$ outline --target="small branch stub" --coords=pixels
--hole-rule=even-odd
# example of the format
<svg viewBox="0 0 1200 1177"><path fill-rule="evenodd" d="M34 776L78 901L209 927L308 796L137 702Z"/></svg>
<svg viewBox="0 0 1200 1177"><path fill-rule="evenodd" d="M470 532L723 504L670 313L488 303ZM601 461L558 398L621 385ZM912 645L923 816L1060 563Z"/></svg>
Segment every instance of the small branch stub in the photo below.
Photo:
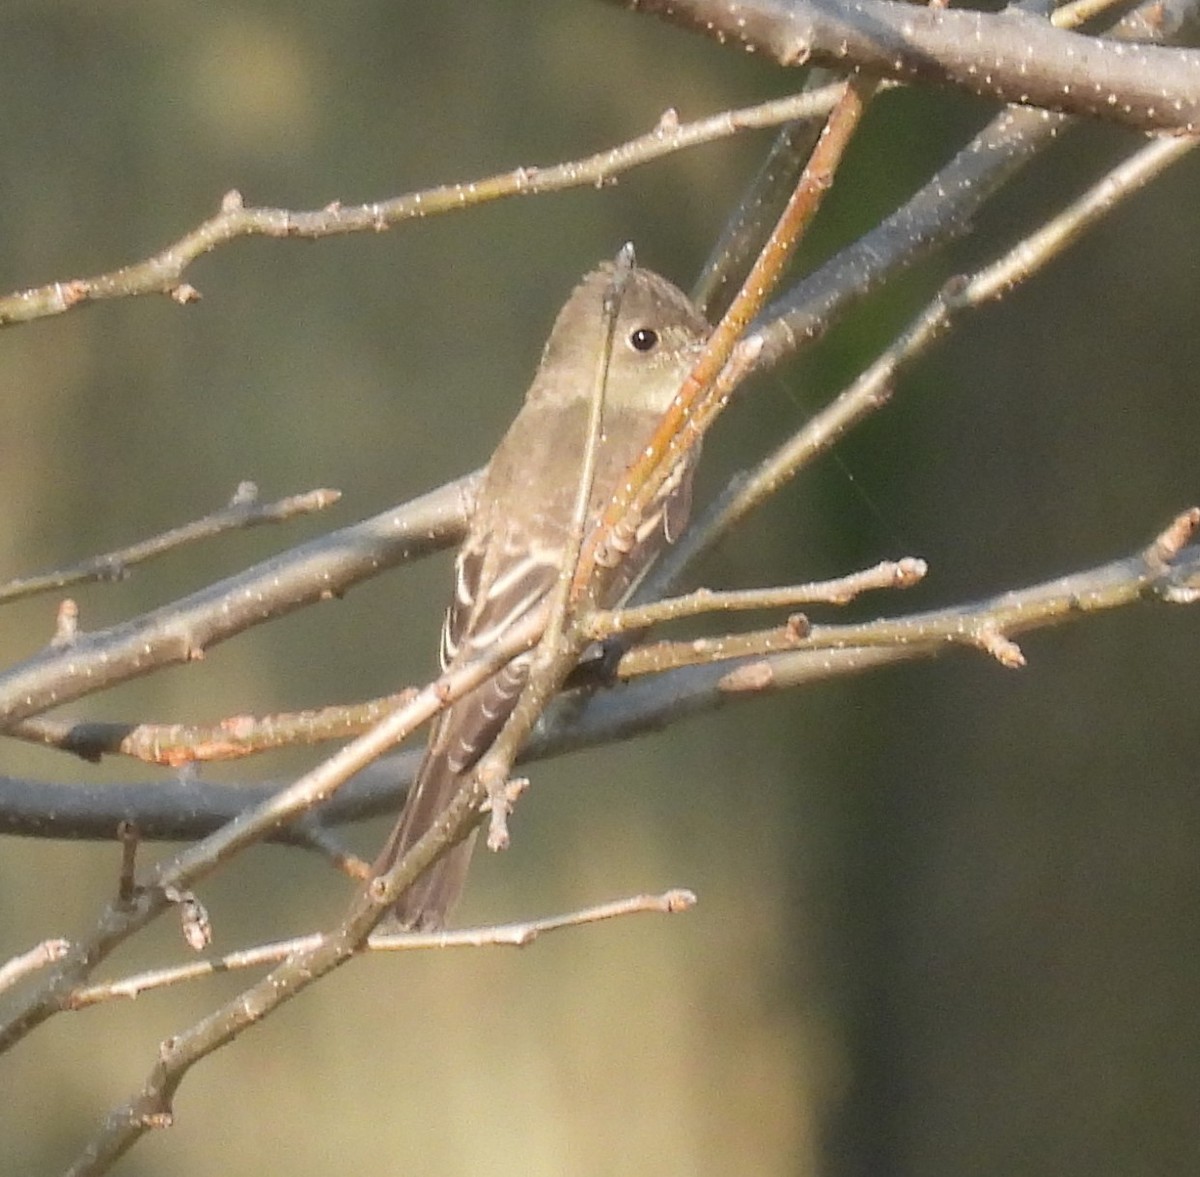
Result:
<svg viewBox="0 0 1200 1177"><path fill-rule="evenodd" d="M201 952L211 944L213 936L212 924L206 909L192 892L180 890L174 887L168 887L163 889L165 897L178 907L182 933L185 941L194 952Z"/></svg>
<svg viewBox="0 0 1200 1177"><path fill-rule="evenodd" d="M1200 526L1200 507L1192 507L1178 514L1168 526L1155 539L1146 554L1148 561L1165 566L1174 561L1182 550L1191 540Z"/></svg>
<svg viewBox="0 0 1200 1177"><path fill-rule="evenodd" d="M68 598L61 602L56 612L55 628L50 643L51 648L60 648L71 645L75 640L78 634L78 623L79 609L75 600Z"/></svg>

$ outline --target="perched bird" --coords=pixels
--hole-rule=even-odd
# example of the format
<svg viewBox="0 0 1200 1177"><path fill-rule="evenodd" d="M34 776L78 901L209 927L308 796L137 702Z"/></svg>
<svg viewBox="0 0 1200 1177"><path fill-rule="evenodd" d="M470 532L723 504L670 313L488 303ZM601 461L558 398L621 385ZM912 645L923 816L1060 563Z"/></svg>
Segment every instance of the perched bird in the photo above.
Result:
<svg viewBox="0 0 1200 1177"><path fill-rule="evenodd" d="M612 284L613 268L609 263L586 275L559 312L525 401L489 462L455 567L455 589L443 626L441 657L443 669L472 659L546 599L555 584L568 546L601 350L607 333L603 299ZM654 272L634 267L624 286L615 322L588 524L595 524L625 471L647 443L710 333L709 325L683 292ZM501 731L525 684L532 654L518 656L492 677L442 712L434 723L427 748L401 814L374 867L378 874L392 867L433 824ZM613 607L630 591L663 546L680 535L689 512L692 461L676 470L643 515L630 548L612 569L602 570L597 603ZM441 927L463 888L474 841L474 834L434 863L399 899L394 913L402 927L428 930Z"/></svg>

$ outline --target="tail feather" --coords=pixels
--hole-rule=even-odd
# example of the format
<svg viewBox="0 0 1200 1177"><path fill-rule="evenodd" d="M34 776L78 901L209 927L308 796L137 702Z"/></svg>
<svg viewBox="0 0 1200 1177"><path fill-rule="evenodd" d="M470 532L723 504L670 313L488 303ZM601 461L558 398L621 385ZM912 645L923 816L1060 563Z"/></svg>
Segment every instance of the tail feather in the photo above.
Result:
<svg viewBox="0 0 1200 1177"><path fill-rule="evenodd" d="M390 870L428 831L443 812L462 784L463 777L452 770L446 758L431 751L426 756L415 778L401 816L372 868L377 875ZM442 928L463 890L476 837L473 831L460 843L452 847L422 873L398 900L393 910L395 921L408 930L436 931Z"/></svg>

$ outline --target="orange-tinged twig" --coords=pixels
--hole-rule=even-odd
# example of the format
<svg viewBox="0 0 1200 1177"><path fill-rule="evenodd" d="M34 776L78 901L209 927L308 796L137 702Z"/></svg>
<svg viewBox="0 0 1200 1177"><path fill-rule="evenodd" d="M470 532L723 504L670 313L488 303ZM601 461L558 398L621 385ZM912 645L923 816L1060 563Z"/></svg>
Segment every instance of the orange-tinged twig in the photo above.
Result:
<svg viewBox="0 0 1200 1177"><path fill-rule="evenodd" d="M586 590L597 564L607 561L609 547L624 547L637 526L639 517L685 453L699 441L753 363L756 352L735 350L747 327L760 312L821 203L878 82L858 75L847 80L842 96L830 115L795 189L735 299L711 335L707 347L667 410L649 444L634 464L583 547L572 584L572 598L578 600Z"/></svg>

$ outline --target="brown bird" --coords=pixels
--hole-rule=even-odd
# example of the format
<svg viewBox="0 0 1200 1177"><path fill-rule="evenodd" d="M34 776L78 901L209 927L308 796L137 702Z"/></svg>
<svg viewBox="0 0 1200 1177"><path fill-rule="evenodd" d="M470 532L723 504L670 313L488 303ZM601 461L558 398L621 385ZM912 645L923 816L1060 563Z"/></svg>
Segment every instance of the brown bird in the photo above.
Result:
<svg viewBox="0 0 1200 1177"><path fill-rule="evenodd" d="M555 585L568 545L599 359L607 332L602 303L612 283L613 266L605 265L585 276L559 312L525 402L490 460L455 568L455 590L443 626L441 657L443 669L473 659L542 602ZM701 349L711 328L685 294L654 272L634 268L625 284L615 323L589 519L594 525L626 470L646 444ZM377 874L391 868L429 829L500 733L527 679L531 654L523 654L439 715L401 815L375 865ZM615 605L633 588L660 550L682 532L690 508L691 460L672 477L644 514L629 552L605 575L597 597L602 608ZM429 930L441 927L464 886L474 834L433 864L398 901L394 914L404 927Z"/></svg>

